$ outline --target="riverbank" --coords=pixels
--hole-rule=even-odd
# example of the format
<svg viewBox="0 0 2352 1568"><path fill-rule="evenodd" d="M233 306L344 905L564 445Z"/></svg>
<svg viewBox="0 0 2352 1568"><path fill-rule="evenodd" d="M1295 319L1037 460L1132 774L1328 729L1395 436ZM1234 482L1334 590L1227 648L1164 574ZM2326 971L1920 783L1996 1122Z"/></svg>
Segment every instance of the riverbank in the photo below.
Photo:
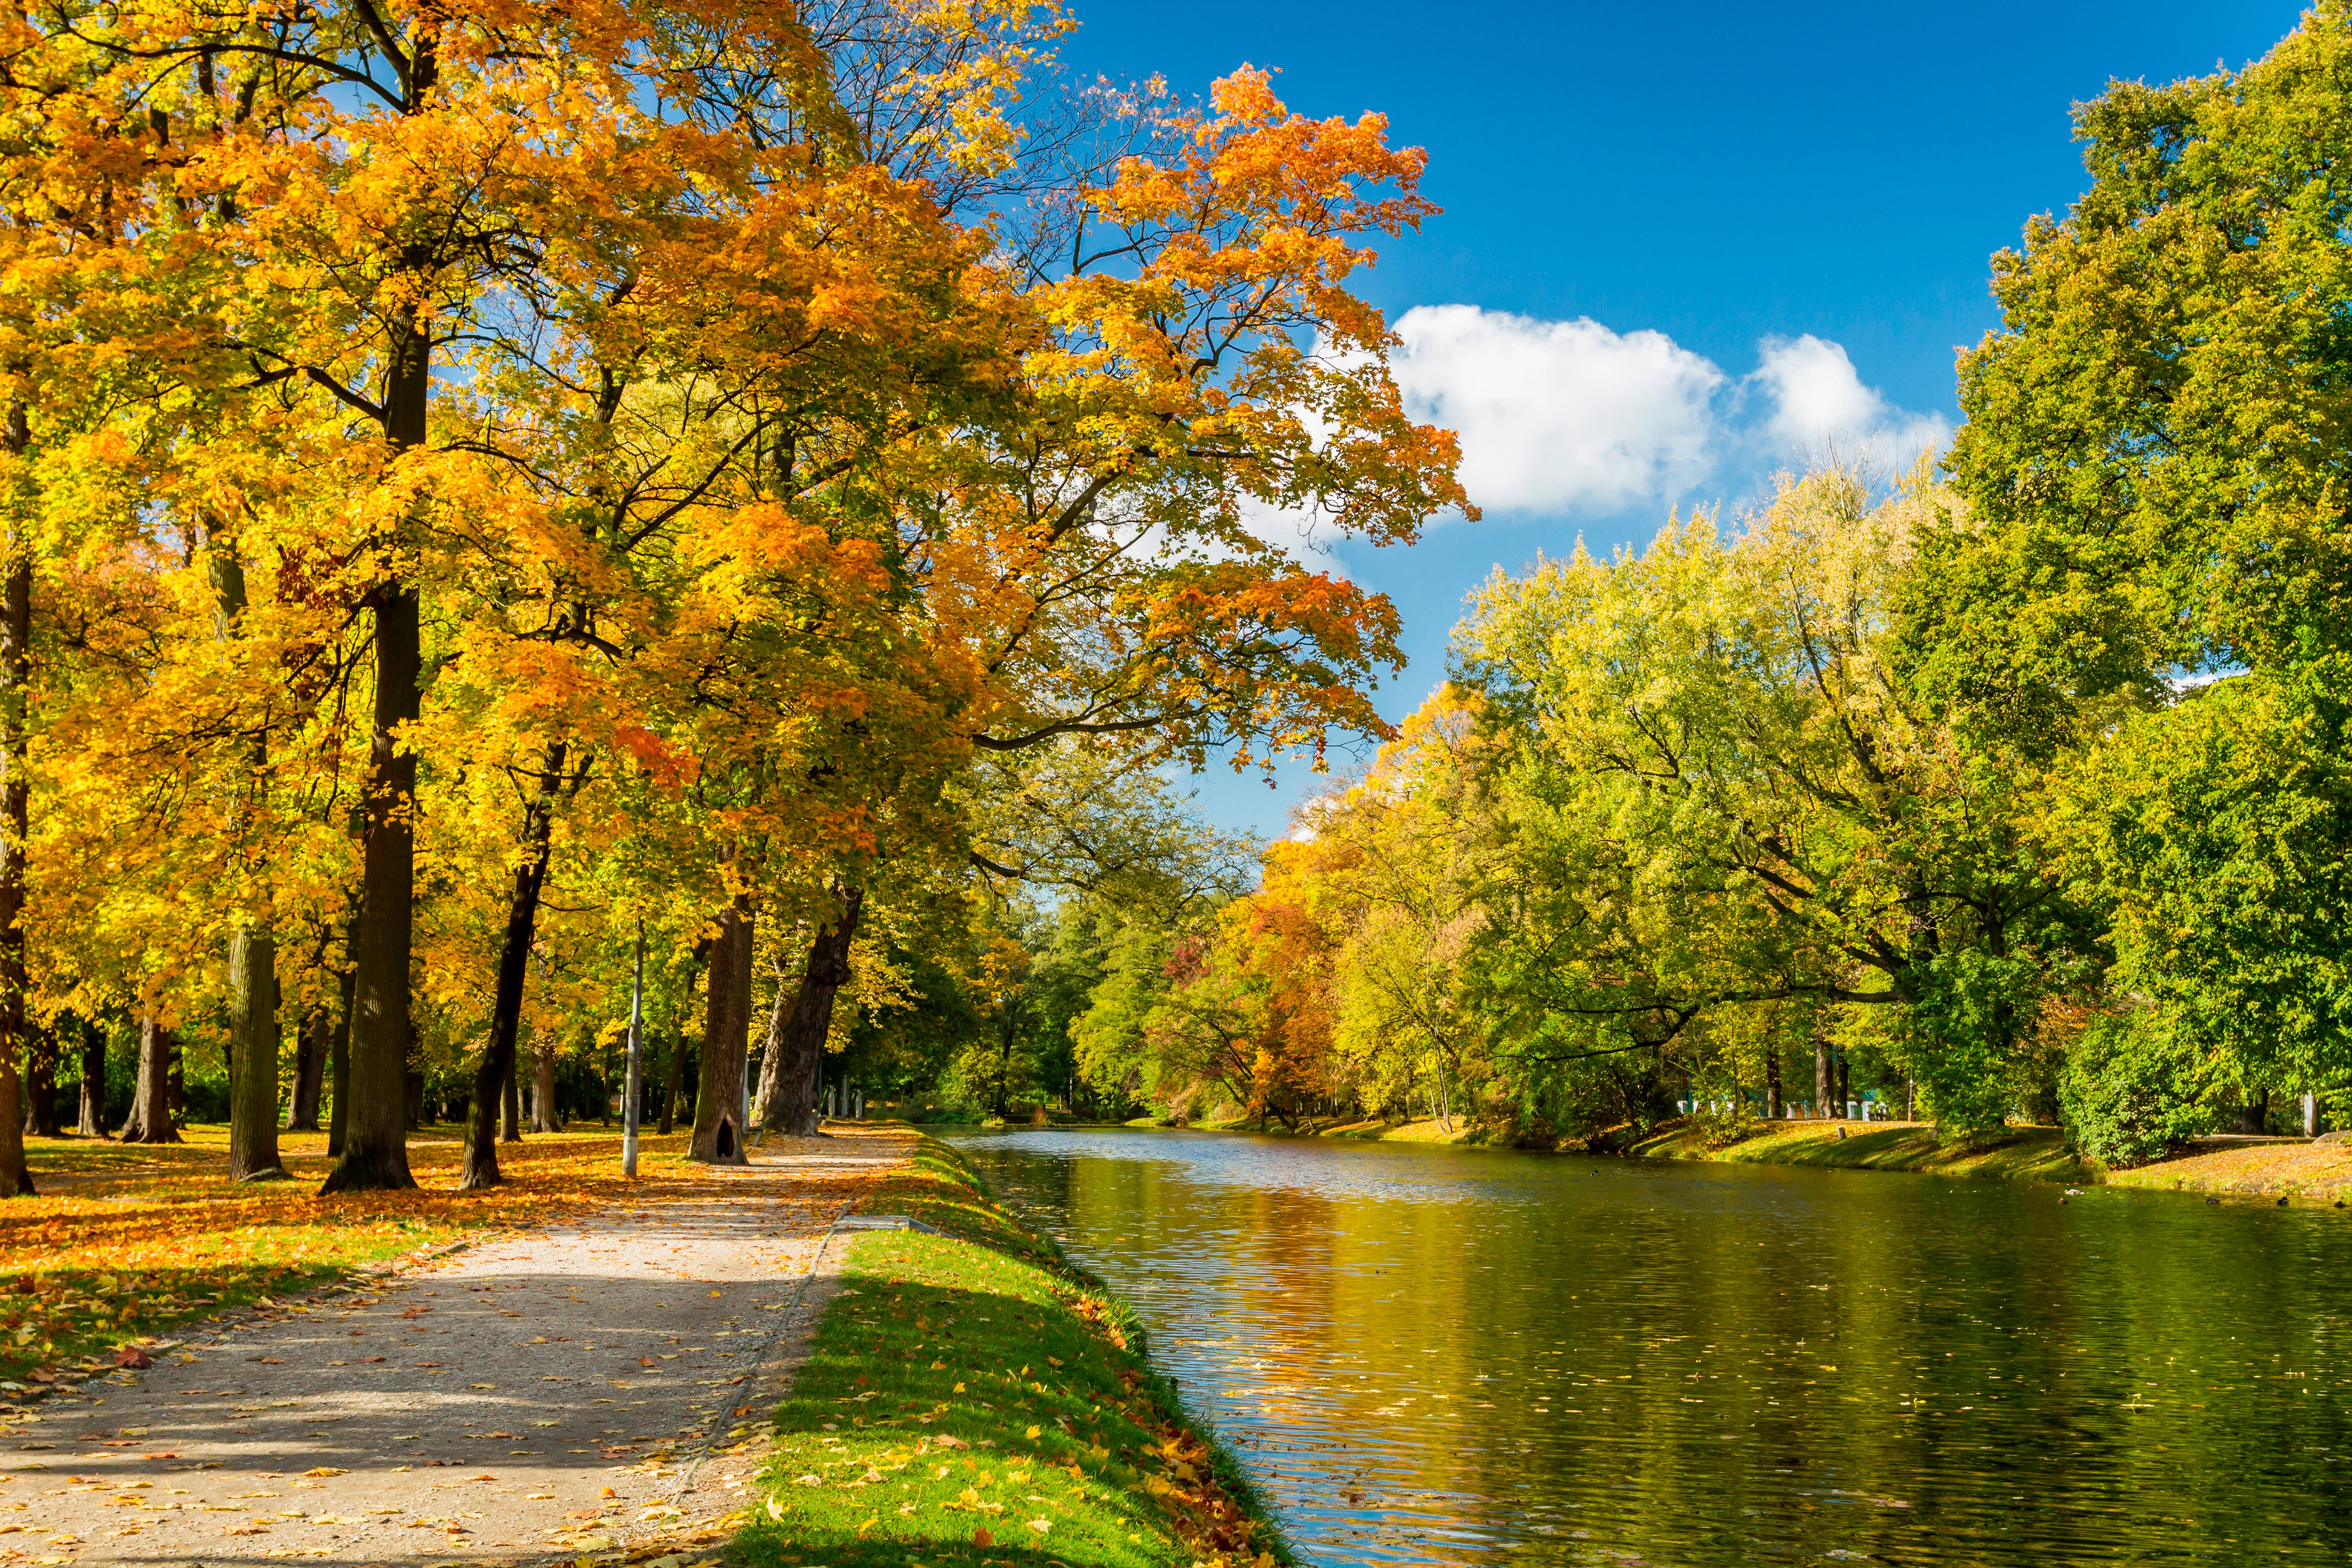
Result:
<svg viewBox="0 0 2352 1568"><path fill-rule="evenodd" d="M1708 1124L1687 1120L1673 1122L1625 1150L1628 1156L1933 1173L1953 1176L2087 1184L2101 1180L2097 1168L2067 1151L2061 1129L2011 1127L1999 1134L1965 1142L1941 1138L1931 1124L1806 1121L1759 1123L1760 1131L1717 1147L1709 1143L1717 1130Z"/></svg>
<svg viewBox="0 0 2352 1568"><path fill-rule="evenodd" d="M2106 1170L2069 1152L2060 1128L2011 1127L1992 1137L1966 1142L1943 1140L1930 1124L1808 1121L1763 1124L1766 1130L1720 1147L1709 1147L1710 1129L1687 1121L1671 1124L1626 1151L1634 1157L1678 1159L1922 1173L1956 1176L2109 1185L2327 1205L2352 1198L2352 1144L2214 1140L2192 1145L2179 1154L2129 1170Z"/></svg>
<svg viewBox="0 0 2352 1568"><path fill-rule="evenodd" d="M1041 1561L1094 1568L1267 1568L1290 1561L1237 1467L1187 1420L1173 1385L1150 1369L1140 1328L1109 1291L994 1201L956 1152L928 1137L861 1207L868 1215L905 1215L932 1230L871 1231L849 1242L835 1295L774 1422L774 1447L730 1557L752 1568L856 1568Z"/></svg>

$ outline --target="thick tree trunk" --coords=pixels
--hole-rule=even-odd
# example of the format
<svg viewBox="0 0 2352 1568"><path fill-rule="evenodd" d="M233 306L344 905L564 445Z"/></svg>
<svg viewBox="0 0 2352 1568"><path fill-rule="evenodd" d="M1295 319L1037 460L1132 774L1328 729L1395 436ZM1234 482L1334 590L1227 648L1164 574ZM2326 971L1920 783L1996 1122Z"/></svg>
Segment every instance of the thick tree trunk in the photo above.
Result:
<svg viewBox="0 0 2352 1568"><path fill-rule="evenodd" d="M1814 1043L1814 1116L1828 1116L1833 1090L1831 1048L1827 1041L1817 1037Z"/></svg>
<svg viewBox="0 0 2352 1568"><path fill-rule="evenodd" d="M475 1077L460 1191L493 1185L500 1180L496 1152L501 1101L510 1090L515 1071L518 1032L539 903L549 860L552 817L561 790L568 755L566 743L555 740L545 746L537 790L528 805L522 836L523 856L516 869L496 982L489 1043Z"/></svg>
<svg viewBox="0 0 2352 1568"><path fill-rule="evenodd" d="M709 958L709 990L690 1156L703 1163L748 1163L741 1117L749 1036L755 914L749 891L739 893L719 914Z"/></svg>
<svg viewBox="0 0 2352 1568"><path fill-rule="evenodd" d="M79 1064L80 1089L79 1117L77 1129L79 1135L102 1138L106 1136L104 1122L106 1040L100 1026L86 1022L82 1026L84 1039Z"/></svg>
<svg viewBox="0 0 2352 1568"><path fill-rule="evenodd" d="M23 1088L16 1070L33 1044L23 912L27 892L29 780L29 677L32 574L30 542L13 525L6 539L5 586L0 586L0 1197L33 1194L35 1189L23 1149ZM30 443L25 408L20 401L10 405L5 444L11 452L22 455Z"/></svg>
<svg viewBox="0 0 2352 1568"><path fill-rule="evenodd" d="M319 1131L319 1115L332 1031L332 1017L323 1005L314 1005L306 1010L298 1027L294 1058L294 1077L289 1098L286 1131Z"/></svg>
<svg viewBox="0 0 2352 1568"><path fill-rule="evenodd" d="M1765 1100L1767 1120L1779 1121L1783 1115L1783 1093L1780 1047L1776 1045L1766 1054L1766 1071Z"/></svg>
<svg viewBox="0 0 2352 1568"><path fill-rule="evenodd" d="M332 1097L326 1152L331 1159L340 1155L344 1142L350 1100L352 1018L355 1004L356 976L348 963L339 973L340 1011L329 1048L329 1075Z"/></svg>
<svg viewBox="0 0 2352 1568"><path fill-rule="evenodd" d="M362 876L361 906L351 942L355 994L350 1042L349 1107L336 1111L344 1130L340 1159L320 1190L326 1193L414 1188L406 1153L409 1103L406 1069L411 1031L409 986L413 929L415 758L403 748L401 731L419 717L420 608L417 592L404 584L390 583L380 588L374 612L376 680L370 772L362 824Z"/></svg>
<svg viewBox="0 0 2352 1568"><path fill-rule="evenodd" d="M816 1101L824 1046L828 1037L835 993L851 975L849 957L862 906L863 889L853 886L841 892L841 912L833 925L821 929L813 941L807 963L785 1026L782 1087L764 1124L774 1131L814 1136L819 1131Z"/></svg>
<svg viewBox="0 0 2352 1568"><path fill-rule="evenodd" d="M267 925L241 924L233 928L229 937L227 1044L233 1065L229 1134L229 1173L233 1181L287 1179L278 1150L278 1036L275 1007L276 991L274 941Z"/></svg>
<svg viewBox="0 0 2352 1568"><path fill-rule="evenodd" d="M173 1044L170 1032L163 1027L152 1006L142 1016L136 1085L129 1115L120 1135L125 1143L174 1143L182 1142L172 1121L169 1086Z"/></svg>

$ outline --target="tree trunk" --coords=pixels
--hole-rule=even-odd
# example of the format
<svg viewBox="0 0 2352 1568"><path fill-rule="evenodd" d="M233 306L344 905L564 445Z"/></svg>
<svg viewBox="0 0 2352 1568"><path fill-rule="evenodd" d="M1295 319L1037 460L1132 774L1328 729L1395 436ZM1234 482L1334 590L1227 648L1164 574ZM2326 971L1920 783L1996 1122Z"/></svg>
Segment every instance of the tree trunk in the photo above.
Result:
<svg viewBox="0 0 2352 1568"><path fill-rule="evenodd" d="M536 1032L532 1055L531 1131L542 1133L551 1133L562 1131L555 1103L556 1074L556 1037L551 1032L543 1028Z"/></svg>
<svg viewBox="0 0 2352 1568"><path fill-rule="evenodd" d="M476 1075L469 1113L465 1161L459 1191L494 1185L500 1180L496 1153L501 1102L513 1085L520 1014L541 890L549 861L552 818L562 787L569 751L565 742L552 740L544 748L537 789L527 806L522 836L524 854L516 869L496 982L489 1043Z"/></svg>
<svg viewBox="0 0 2352 1568"><path fill-rule="evenodd" d="M1766 1055L1766 1082L1765 1087L1766 1114L1767 1120L1777 1121L1782 1118L1783 1110L1781 1063L1779 1046L1775 1045Z"/></svg>
<svg viewBox="0 0 2352 1568"><path fill-rule="evenodd" d="M1851 1100L1850 1062L1841 1052L1836 1062L1836 1080L1834 1089L1835 1112L1841 1119L1846 1114L1848 1103Z"/></svg>
<svg viewBox="0 0 2352 1568"><path fill-rule="evenodd" d="M337 1108L344 1131L340 1158L321 1193L391 1190L415 1187L406 1155L408 1100L406 1066L410 1041L410 963L413 939L414 829L416 760L401 746L402 730L415 723L420 710L420 604L415 587L394 581L379 588L374 611L376 672L370 769L363 815L362 903L351 942L356 996L350 1039L350 1108Z"/></svg>
<svg viewBox="0 0 2352 1568"><path fill-rule="evenodd" d="M304 1012L297 1032L293 1078L285 1125L287 1131L318 1131L323 1083L330 1052L332 1026L331 1017L325 1006L314 1004Z"/></svg>
<svg viewBox="0 0 2352 1568"><path fill-rule="evenodd" d="M102 1028L86 1021L83 1025L84 1042L80 1056L80 1107L77 1132L81 1136L106 1137L104 1122L106 1040Z"/></svg>
<svg viewBox="0 0 2352 1568"><path fill-rule="evenodd" d="M0 587L0 1197L34 1194L23 1143L23 1088L17 1070L33 1043L23 913L27 892L29 780L29 676L32 577L31 546L18 524L11 523L6 539L5 587ZM20 457L30 445L25 405L19 401L10 405L5 446Z"/></svg>
<svg viewBox="0 0 2352 1568"><path fill-rule="evenodd" d="M2258 1091L2256 1095L2239 1110L2236 1120L2236 1131L2242 1134L2258 1135L2265 1131L2270 1096L2270 1090L2266 1088Z"/></svg>
<svg viewBox="0 0 2352 1568"><path fill-rule="evenodd" d="M171 1033L162 1026L152 1005L142 1016L136 1086L129 1115L120 1135L125 1143L174 1143L182 1142L171 1120L169 1082L172 1046Z"/></svg>
<svg viewBox="0 0 2352 1568"><path fill-rule="evenodd" d="M54 1033L35 1024L32 1028L24 1077L25 1089L24 1133L27 1136L57 1137L61 1131L57 1105L57 1072L60 1045Z"/></svg>
<svg viewBox="0 0 2352 1568"><path fill-rule="evenodd" d="M783 1055L783 1033L788 1006L794 990L787 984L781 946L771 962L775 983L752 1115L756 1124L772 1131L778 1130L781 1109L777 1102L782 1093L782 1068Z"/></svg>
<svg viewBox="0 0 2352 1568"><path fill-rule="evenodd" d="M835 993L851 977L849 957L862 906L863 888L851 887L842 891L840 917L830 926L821 929L812 942L803 978L785 1026L782 1090L771 1106L766 1126L772 1131L814 1136L819 1131L815 1100Z"/></svg>
<svg viewBox="0 0 2352 1568"><path fill-rule="evenodd" d="M501 1142L520 1142L522 1138L520 1096L520 1072L519 1060L510 1058L501 1093Z"/></svg>
<svg viewBox="0 0 2352 1568"><path fill-rule="evenodd" d="M692 955L683 994L674 1016L670 1056L667 1063L659 1122L659 1132L667 1136L673 1131L682 1089L685 1051L684 1020L691 1013L693 994L707 964L711 945L708 937L698 942Z"/></svg>
<svg viewBox="0 0 2352 1568"><path fill-rule="evenodd" d="M287 1179L278 1150L278 1033L276 1016L275 942L267 924L240 923L233 927L229 936L227 1047L232 1067L228 1174L236 1181Z"/></svg>
<svg viewBox="0 0 2352 1568"><path fill-rule="evenodd" d="M1817 1037L1814 1043L1814 1113L1817 1117L1826 1115L1833 1090L1833 1079L1831 1049L1827 1041Z"/></svg>
<svg viewBox="0 0 2352 1568"><path fill-rule="evenodd" d="M709 958L709 989L690 1157L704 1163L745 1163L744 1130L740 1123L747 1060L753 960L754 914L749 891L739 892L719 914Z"/></svg>
<svg viewBox="0 0 2352 1568"><path fill-rule="evenodd" d="M350 1100L350 1047L356 984L355 973L348 963L339 973L340 1012L330 1045L330 1074L332 1100L326 1152L331 1159L341 1155L345 1137Z"/></svg>

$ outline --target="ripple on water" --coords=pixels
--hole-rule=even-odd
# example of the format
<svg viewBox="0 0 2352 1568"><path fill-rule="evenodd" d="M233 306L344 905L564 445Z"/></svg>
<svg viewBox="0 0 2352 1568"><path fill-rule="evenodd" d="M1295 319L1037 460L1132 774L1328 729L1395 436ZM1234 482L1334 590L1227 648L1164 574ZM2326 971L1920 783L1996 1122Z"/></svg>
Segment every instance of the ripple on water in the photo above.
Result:
<svg viewBox="0 0 2352 1568"><path fill-rule="evenodd" d="M1320 1563L2180 1563L2342 1562L2352 1550L2352 1419L2341 1282L2352 1263L2352 1218L2331 1211L2217 1209L2170 1195L2101 1190L2062 1207L2049 1186L1749 1166L1601 1161L1470 1150L1166 1132L1023 1131L958 1137L994 1186L1126 1294L1153 1332L1154 1353L1251 1469L1306 1559Z"/></svg>

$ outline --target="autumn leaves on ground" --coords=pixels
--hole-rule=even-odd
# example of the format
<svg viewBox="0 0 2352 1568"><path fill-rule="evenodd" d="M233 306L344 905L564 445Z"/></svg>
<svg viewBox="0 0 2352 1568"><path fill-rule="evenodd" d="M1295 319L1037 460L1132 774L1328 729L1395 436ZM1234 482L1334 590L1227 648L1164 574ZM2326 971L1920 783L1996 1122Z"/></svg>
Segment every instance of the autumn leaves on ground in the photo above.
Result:
<svg viewBox="0 0 2352 1568"><path fill-rule="evenodd" d="M114 1363L119 1351L167 1332L173 1324L372 1265L397 1261L489 1229L541 1224L579 1205L664 1194L697 1182L707 1170L684 1160L684 1135L646 1139L637 1184L620 1176L615 1133L601 1129L533 1137L504 1151L507 1182L479 1194L448 1191L462 1148L449 1131L425 1132L412 1144L412 1163L430 1187L361 1197L319 1197L312 1180L327 1167L320 1135L289 1135L283 1152L296 1182L242 1184L228 1179L223 1128L188 1127L183 1145L128 1146L65 1140L27 1141L43 1194L0 1209L0 1378L35 1388L78 1370Z"/></svg>

